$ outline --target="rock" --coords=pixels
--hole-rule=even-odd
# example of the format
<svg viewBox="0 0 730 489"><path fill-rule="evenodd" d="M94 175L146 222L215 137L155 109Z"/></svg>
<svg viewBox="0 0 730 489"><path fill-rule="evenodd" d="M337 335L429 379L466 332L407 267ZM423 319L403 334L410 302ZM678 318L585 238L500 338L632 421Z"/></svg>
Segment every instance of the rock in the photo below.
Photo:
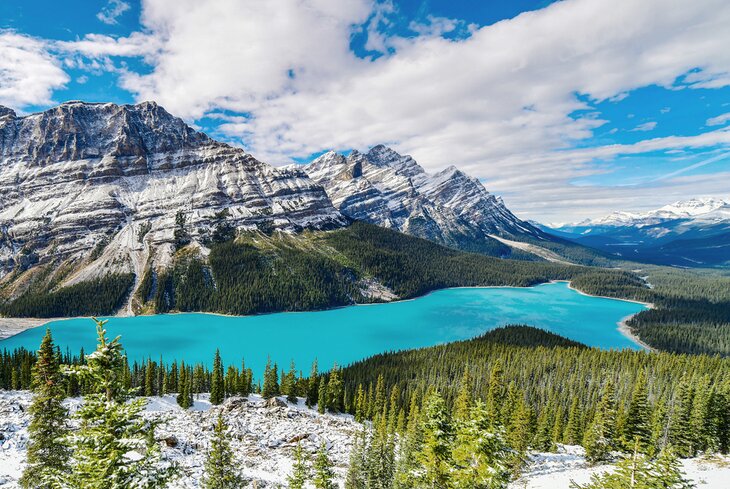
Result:
<svg viewBox="0 0 730 489"><path fill-rule="evenodd" d="M174 448L178 446L179 442L176 436L172 435L165 437L163 440L166 446L169 447Z"/></svg>
<svg viewBox="0 0 730 489"><path fill-rule="evenodd" d="M287 440L286 444L294 444L306 439L310 437L310 433L303 433L305 434L296 435L288 440Z"/></svg>
<svg viewBox="0 0 730 489"><path fill-rule="evenodd" d="M275 397L273 397L265 401L264 405L268 408L287 407L287 403Z"/></svg>

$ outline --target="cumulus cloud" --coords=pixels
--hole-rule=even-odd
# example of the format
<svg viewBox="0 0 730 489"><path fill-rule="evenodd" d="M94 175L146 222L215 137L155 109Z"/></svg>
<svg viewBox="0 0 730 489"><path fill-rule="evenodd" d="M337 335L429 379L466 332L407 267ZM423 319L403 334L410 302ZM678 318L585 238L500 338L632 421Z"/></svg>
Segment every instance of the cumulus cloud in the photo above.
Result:
<svg viewBox="0 0 730 489"><path fill-rule="evenodd" d="M0 31L0 104L21 109L29 105L52 103L52 96L53 90L63 87L70 79L61 67L61 63L49 53L47 43L40 40L11 31Z"/></svg>
<svg viewBox="0 0 730 489"><path fill-rule="evenodd" d="M109 0L102 10L97 14L97 18L102 22L109 25L113 25L118 23L118 18L124 13L130 9L129 3L121 0Z"/></svg>

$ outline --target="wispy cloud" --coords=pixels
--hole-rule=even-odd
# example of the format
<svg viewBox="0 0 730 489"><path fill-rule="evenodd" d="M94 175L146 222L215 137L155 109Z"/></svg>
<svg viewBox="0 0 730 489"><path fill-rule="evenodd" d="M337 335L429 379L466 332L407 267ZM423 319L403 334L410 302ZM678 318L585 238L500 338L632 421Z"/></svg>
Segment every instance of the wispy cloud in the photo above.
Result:
<svg viewBox="0 0 730 489"><path fill-rule="evenodd" d="M97 15L97 19L106 24L111 25L117 24L120 16L131 8L128 2L121 0L109 0L108 2Z"/></svg>
<svg viewBox="0 0 730 489"><path fill-rule="evenodd" d="M685 167L667 174L661 176L651 181L656 182L665 180L673 178L681 175L696 169L703 167L712 163L726 159L730 156L730 152L726 152Z"/></svg>
<svg viewBox="0 0 730 489"><path fill-rule="evenodd" d="M708 126L713 126L722 125L730 121L730 112L711 118L707 119L706 124Z"/></svg>
<svg viewBox="0 0 730 489"><path fill-rule="evenodd" d="M646 122L639 125L632 129L632 131L645 132L652 131L657 126L657 122L653 121L649 121L651 122Z"/></svg>

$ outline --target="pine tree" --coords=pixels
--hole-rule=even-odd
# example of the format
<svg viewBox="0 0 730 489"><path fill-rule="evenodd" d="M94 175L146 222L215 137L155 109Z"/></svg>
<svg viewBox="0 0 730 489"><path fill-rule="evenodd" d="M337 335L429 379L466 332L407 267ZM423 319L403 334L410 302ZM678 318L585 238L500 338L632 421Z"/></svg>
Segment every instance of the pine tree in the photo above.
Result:
<svg viewBox="0 0 730 489"><path fill-rule="evenodd" d="M106 337L105 322L95 319L98 342L96 351L86 357L86 365L76 366L74 370L90 388L75 416L80 420L79 430L66 438L72 446L73 454L71 472L64 482L67 486L94 489L164 488L176 474L175 467L162 464L160 446L154 440L154 425L142 417L146 400L142 398L133 398L134 392L124 388L122 380L124 361L123 349L118 337L109 342ZM129 451L137 451L138 455L134 457L126 456Z"/></svg>
<svg viewBox="0 0 730 489"><path fill-rule="evenodd" d="M327 388L327 408L333 412L341 412L343 408L342 404L343 398L343 385L337 364L335 363L330 373Z"/></svg>
<svg viewBox="0 0 730 489"><path fill-rule="evenodd" d="M553 422L550 416L554 411L553 406L550 402L546 407L541 410L537 422L536 432L533 441L533 448L538 451L548 452L554 450L554 444L551 435L551 430Z"/></svg>
<svg viewBox="0 0 730 489"><path fill-rule="evenodd" d="M570 487L574 489L690 489L695 486L687 481L681 471L679 462L670 449L663 451L657 459L653 460L647 456L639 453L639 443L637 439L633 455L618 463L614 472L597 475L593 475L590 484L582 485L572 482Z"/></svg>
<svg viewBox="0 0 730 489"><path fill-rule="evenodd" d="M453 436L453 431L443 398L438 393L432 393L425 402L423 424L423 444L416 458L421 465L421 472L417 477L417 483L416 488L445 488L449 486L450 478L451 447Z"/></svg>
<svg viewBox="0 0 730 489"><path fill-rule="evenodd" d="M327 391L327 384L323 377L319 382L319 389L317 405L318 412L321 414L325 413L328 407L328 401L329 397Z"/></svg>
<svg viewBox="0 0 730 489"><path fill-rule="evenodd" d="M572 401L568 416L568 420L565 429L565 434L564 438L569 445L576 445L580 443L582 438L581 420L579 406L579 401L576 396Z"/></svg>
<svg viewBox="0 0 730 489"><path fill-rule="evenodd" d="M345 489L368 489L366 475L366 435L364 429L354 437L350 455L348 469L345 482Z"/></svg>
<svg viewBox="0 0 730 489"><path fill-rule="evenodd" d="M355 398L355 412L354 417L356 422L363 422L365 413L365 396L362 384L358 384L358 386Z"/></svg>
<svg viewBox="0 0 730 489"><path fill-rule="evenodd" d="M532 413L530 408L526 403L522 394L516 398L516 404L509 420L509 427L507 437L507 441L514 451L511 461L512 470L515 475L518 475L524 463L526 452L533 435L532 430Z"/></svg>
<svg viewBox="0 0 730 489"><path fill-rule="evenodd" d="M401 438L395 467L394 486L397 489L410 489L414 487L416 483L416 471L419 467L419 463L417 457L423 446L423 429L420 410L417 395L413 395L411 399L405 436Z"/></svg>
<svg viewBox="0 0 730 489"><path fill-rule="evenodd" d="M466 366L463 372L458 394L454 402L453 415L454 420L456 423L468 421L469 419L472 402L473 388L468 366Z"/></svg>
<svg viewBox="0 0 730 489"><path fill-rule="evenodd" d="M148 359L145 369L145 385L144 396L150 397L155 394L154 387L154 382L155 374L153 366L151 359Z"/></svg>
<svg viewBox="0 0 730 489"><path fill-rule="evenodd" d="M292 360L290 364L290 368L288 372L283 375L281 386L281 393L286 396L288 402L293 403L297 403L296 382L296 370L294 360Z"/></svg>
<svg viewBox="0 0 730 489"><path fill-rule="evenodd" d="M499 427L493 428L488 411L483 403L477 402L469 411L466 418L457 424L453 455L454 467L452 488L457 489L505 489L510 479L510 471L506 462L510 456L510 451L504 439L503 429Z"/></svg>
<svg viewBox="0 0 730 489"><path fill-rule="evenodd" d="M212 375L211 380L211 384L210 401L212 405L219 405L223 402L225 394L224 373L219 349L216 349L214 358Z"/></svg>
<svg viewBox="0 0 730 489"><path fill-rule="evenodd" d="M488 385L487 398L486 403L489 416L495 426L503 424L503 420L501 414L507 393L504 384L503 374L504 375L501 361L497 360L490 373Z"/></svg>
<svg viewBox="0 0 730 489"><path fill-rule="evenodd" d="M270 357L268 357L264 373L264 382L262 390L262 397L266 400L279 395L278 369L275 363L272 367L272 365Z"/></svg>
<svg viewBox="0 0 730 489"><path fill-rule="evenodd" d="M598 405L596 408L593 419L587 429L583 441L583 445L586 450L586 459L592 463L596 463L606 461L614 444L615 416L615 390L610 380L604 387L602 395Z"/></svg>
<svg viewBox="0 0 730 489"><path fill-rule="evenodd" d="M310 467L306 456L302 448L301 443L298 443L294 450L294 463L292 469L292 474L287 477L288 489L303 489L310 475Z"/></svg>
<svg viewBox="0 0 730 489"><path fill-rule="evenodd" d="M643 369L639 374L635 383L624 422L624 429L623 438L625 447L630 448L633 442L638 439L640 452L648 449L651 437L650 420L650 409L648 401L647 382L646 372Z"/></svg>
<svg viewBox="0 0 730 489"><path fill-rule="evenodd" d="M312 407L318 402L319 388L318 380L319 382L318 363L316 358L312 364L309 378L307 384L306 403L308 407Z"/></svg>
<svg viewBox="0 0 730 489"><path fill-rule="evenodd" d="M31 420L28 428L29 440L27 451L27 464L20 481L22 488L49 489L58 487L63 475L68 473L70 453L67 446L60 441L68 434L67 411L61 403L65 397L65 390L58 357L55 350L50 329L47 329L37 354L37 359L32 371L32 379L33 401L29 409Z"/></svg>
<svg viewBox="0 0 730 489"><path fill-rule="evenodd" d="M230 444L227 438L226 432L227 426L223 417L223 413L219 411L212 436L209 450L204 463L205 473L202 483L204 489L237 489L246 485L244 480L239 472Z"/></svg>
<svg viewBox="0 0 730 489"><path fill-rule="evenodd" d="M333 471L332 464L329 458L327 449L325 444L323 442L313 462L313 470L312 483L316 489L336 489L337 485L333 481L335 475Z"/></svg>

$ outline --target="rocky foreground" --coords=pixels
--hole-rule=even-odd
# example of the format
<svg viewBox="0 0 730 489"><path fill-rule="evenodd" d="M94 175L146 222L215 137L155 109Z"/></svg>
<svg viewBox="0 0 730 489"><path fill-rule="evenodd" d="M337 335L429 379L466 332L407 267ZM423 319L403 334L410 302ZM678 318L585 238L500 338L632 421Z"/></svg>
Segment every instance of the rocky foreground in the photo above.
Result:
<svg viewBox="0 0 730 489"><path fill-rule="evenodd" d="M203 463L218 411L223 410L229 427L231 442L240 462L243 474L251 483L249 487L284 487L292 466L292 450L298 442L312 454L324 442L329 449L341 487L344 481L352 437L361 427L348 415L321 415L305 406L302 399L296 406L277 399L266 402L255 394L247 398L230 398L220 407L211 407L206 395L202 395L188 411L178 407L173 396L155 397L149 398L146 415L162 423L157 431L157 438L162 446L165 457L178 463L183 475L172 487L176 489L199 488L203 471ZM0 489L15 489L24 465L29 417L26 411L32 398L28 392L0 391ZM530 464L524 477L510 485L510 489L557 489L568 488L572 480L582 484L589 481L591 474L608 470L611 466L587 467L581 447L564 446L556 453L532 454ZM725 489L730 478L730 456L683 460L683 467L688 477L701 489ZM66 402L72 411L78 407L80 399L71 399Z"/></svg>

